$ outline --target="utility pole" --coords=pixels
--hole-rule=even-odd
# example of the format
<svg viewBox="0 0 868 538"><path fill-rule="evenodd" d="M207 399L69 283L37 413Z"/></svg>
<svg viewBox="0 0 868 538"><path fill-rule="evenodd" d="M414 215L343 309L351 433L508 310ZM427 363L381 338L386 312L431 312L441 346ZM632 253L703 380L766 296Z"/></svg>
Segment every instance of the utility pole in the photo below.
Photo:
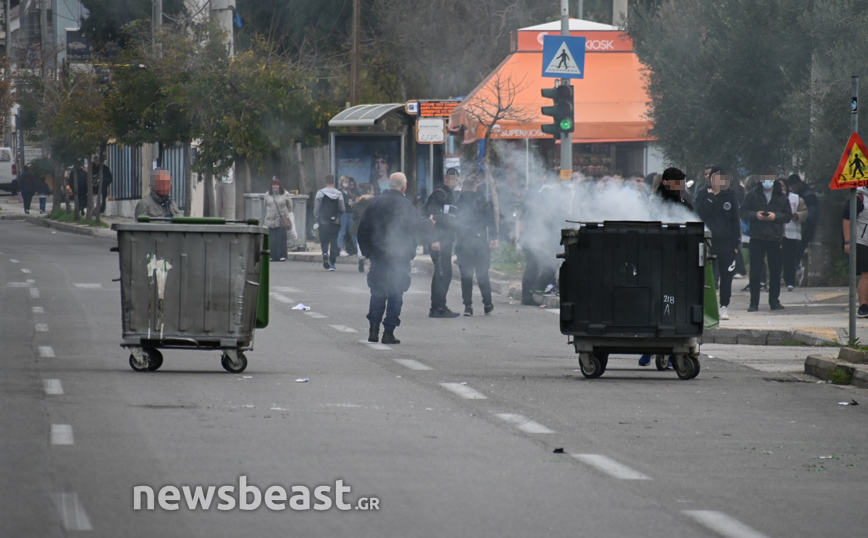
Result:
<svg viewBox="0 0 868 538"><path fill-rule="evenodd" d="M572 179L572 132L561 133L561 163L560 180ZM570 27L568 0L561 0L561 36L570 36ZM559 84L569 86L571 81L567 78L562 78Z"/></svg>
<svg viewBox="0 0 868 538"><path fill-rule="evenodd" d="M856 188L851 188L849 204L850 214L850 236L849 275L849 339L852 344L856 339L857 288L856 272L857 230L857 195ZM851 133L858 133L858 106L859 76L851 76L851 99L848 105L851 115Z"/></svg>
<svg viewBox="0 0 868 538"><path fill-rule="evenodd" d="M163 9L162 0L152 0L153 4L152 5L153 10L152 17L153 30L152 41L155 52L157 51L157 37L160 33L162 28Z"/></svg>
<svg viewBox="0 0 868 538"><path fill-rule="evenodd" d="M351 94L350 102L351 106L355 106L359 104L360 96L360 38L361 0L353 0L353 45L351 75Z"/></svg>
<svg viewBox="0 0 868 538"><path fill-rule="evenodd" d="M229 219L242 218L244 210L244 195L246 184L250 181L249 168L244 162L240 167L237 160L227 172L231 180L221 181L219 195L222 202L223 217ZM211 17L218 22L219 27L224 33L225 44L230 58L234 57L233 13L235 8L235 0L210 0L211 8Z"/></svg>
<svg viewBox="0 0 868 538"><path fill-rule="evenodd" d="M578 0L577 19L583 19L583 0Z"/></svg>

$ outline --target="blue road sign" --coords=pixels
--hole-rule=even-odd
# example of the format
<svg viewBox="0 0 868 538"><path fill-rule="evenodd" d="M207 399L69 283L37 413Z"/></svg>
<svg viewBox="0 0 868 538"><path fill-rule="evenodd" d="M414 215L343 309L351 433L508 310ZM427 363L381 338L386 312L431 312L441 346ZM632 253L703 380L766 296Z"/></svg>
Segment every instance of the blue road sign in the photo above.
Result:
<svg viewBox="0 0 868 538"><path fill-rule="evenodd" d="M542 76L554 78L584 78L584 70L586 38L555 35L545 35L542 59Z"/></svg>

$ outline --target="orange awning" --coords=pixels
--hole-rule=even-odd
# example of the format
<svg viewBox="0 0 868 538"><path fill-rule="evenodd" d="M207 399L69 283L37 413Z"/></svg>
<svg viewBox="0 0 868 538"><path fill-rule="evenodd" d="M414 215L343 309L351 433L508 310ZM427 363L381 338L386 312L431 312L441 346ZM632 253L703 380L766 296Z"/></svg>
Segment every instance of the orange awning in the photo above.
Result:
<svg viewBox="0 0 868 538"><path fill-rule="evenodd" d="M645 117L650 99L645 91L646 79L642 66L634 52L610 52L606 53L585 53L585 78L571 80L575 88L575 122L574 143L624 142L649 140L648 131L651 125ZM551 118L541 115L541 107L552 104L550 100L541 98L541 89L553 87L556 79L542 77L542 52L516 52L511 55L458 105L450 118L450 131L455 132L464 126L464 143L470 143L485 136L484 124L492 121L494 113L512 96L510 117L497 119L492 131L491 139L551 138L540 130L543 123L551 123Z"/></svg>

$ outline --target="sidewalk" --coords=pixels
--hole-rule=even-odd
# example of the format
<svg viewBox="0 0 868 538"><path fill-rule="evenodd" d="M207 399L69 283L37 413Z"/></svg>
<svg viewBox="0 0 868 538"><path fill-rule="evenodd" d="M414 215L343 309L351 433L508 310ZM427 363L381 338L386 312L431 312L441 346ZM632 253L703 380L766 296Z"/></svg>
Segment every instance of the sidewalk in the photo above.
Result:
<svg viewBox="0 0 868 538"><path fill-rule="evenodd" d="M768 308L767 292L762 292L759 312L748 313L749 293L739 291L747 285L747 278L733 281L734 290L729 310L730 319L721 321L719 328L705 331L702 343L739 344L752 345L837 346L849 342L848 290L844 288L797 288L791 293L783 286L780 299L786 310L771 313ZM35 213L31 207L31 215L26 215L16 197L0 195L0 219L22 219L60 231L100 237L115 237L114 232L108 228L98 228L80 224L55 222ZM497 271L491 271L492 292L509 297L517 306L520 301L520 278L511 278ZM322 263L318 243L308 241L308 252L288 252L288 261ZM411 262L414 272L430 274L434 271L429 256L420 254ZM522 306L521 308L559 308L559 296L535 296L541 307ZM868 344L868 319L858 319L856 337L862 344ZM356 271L357 256L338 257L337 264L348 266L348 270ZM118 222L131 222L131 218L102 217L108 225ZM452 279L457 283L460 279L456 265ZM34 206L39 207L35 199Z"/></svg>

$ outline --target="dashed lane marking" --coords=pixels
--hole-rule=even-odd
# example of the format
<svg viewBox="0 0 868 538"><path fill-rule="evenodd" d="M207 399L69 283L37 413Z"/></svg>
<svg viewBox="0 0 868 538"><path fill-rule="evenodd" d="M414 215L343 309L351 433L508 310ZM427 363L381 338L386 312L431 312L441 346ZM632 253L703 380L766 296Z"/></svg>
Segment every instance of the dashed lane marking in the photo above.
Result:
<svg viewBox="0 0 868 538"><path fill-rule="evenodd" d="M10 262L13 263L20 263L20 261L16 259L10 259Z"/></svg>
<svg viewBox="0 0 868 538"><path fill-rule="evenodd" d="M651 480L649 477L622 464L604 455L592 454L571 454L571 456L582 462L603 472L608 475L617 479L628 480Z"/></svg>
<svg viewBox="0 0 868 538"><path fill-rule="evenodd" d="M31 270L23 268L22 267L21 272L24 274L30 274L31 272Z"/></svg>
<svg viewBox="0 0 868 538"><path fill-rule="evenodd" d="M35 314L43 314L44 312L44 308L40 306L33 306L32 308L32 312Z"/></svg>
<svg viewBox="0 0 868 538"><path fill-rule="evenodd" d="M355 329L347 326L341 325L330 325L330 327L334 328L336 331L346 333L352 333L359 332Z"/></svg>
<svg viewBox="0 0 868 538"><path fill-rule="evenodd" d="M324 319L329 317L325 315L318 312L310 311L305 311L304 314L315 319Z"/></svg>
<svg viewBox="0 0 868 538"><path fill-rule="evenodd" d="M74 283L74 287L80 289L100 289L103 287L101 283Z"/></svg>
<svg viewBox="0 0 868 538"><path fill-rule="evenodd" d="M67 424L51 424L51 445L74 445L72 426Z"/></svg>
<svg viewBox="0 0 868 538"><path fill-rule="evenodd" d="M287 293L296 293L300 291L298 288L291 287L277 286L272 286L271 289L275 291Z"/></svg>
<svg viewBox="0 0 868 538"><path fill-rule="evenodd" d="M7 282L6 286L8 287L15 288L28 288L32 286L32 283L28 282Z"/></svg>
<svg viewBox="0 0 868 538"><path fill-rule="evenodd" d="M554 431L543 425L518 414L508 414L502 413L500 414L496 414L497 417L515 426L519 429L528 433L538 433L542 434L555 433Z"/></svg>
<svg viewBox="0 0 868 538"><path fill-rule="evenodd" d="M485 395L466 385L459 383L439 383L442 387L465 399L488 399Z"/></svg>
<svg viewBox="0 0 868 538"><path fill-rule="evenodd" d="M61 382L59 379L44 379L44 390L47 395L63 395L63 390Z"/></svg>
<svg viewBox="0 0 868 538"><path fill-rule="evenodd" d="M703 526L726 538L768 538L768 536L757 531L749 527L737 520L721 512L700 510L691 510L682 512Z"/></svg>
<svg viewBox="0 0 868 538"><path fill-rule="evenodd" d="M36 299L40 298L40 292L38 288L34 288L32 287L28 289L32 299L33 298Z"/></svg>
<svg viewBox="0 0 868 538"><path fill-rule="evenodd" d="M411 359L395 359L395 362L404 366L412 370L421 371L429 371L433 370L432 368L415 360Z"/></svg>
<svg viewBox="0 0 868 538"><path fill-rule="evenodd" d="M369 346L370 348L378 350L392 350L392 346L385 344L368 342L367 340L360 340L360 342Z"/></svg>
<svg viewBox="0 0 868 538"><path fill-rule="evenodd" d="M41 357L46 358L51 358L55 357L55 352L51 346L39 346L38 351Z"/></svg>
<svg viewBox="0 0 868 538"><path fill-rule="evenodd" d="M57 510L65 529L69 531L88 531L93 530L91 523L80 502L76 493L57 493L55 496L55 502Z"/></svg>
<svg viewBox="0 0 868 538"><path fill-rule="evenodd" d="M35 325L35 331L38 332L48 332L48 325L43 323L38 323L36 324Z"/></svg>
<svg viewBox="0 0 868 538"><path fill-rule="evenodd" d="M290 304L295 301L290 298L280 293L275 292L271 292L270 295L272 298L284 304Z"/></svg>

